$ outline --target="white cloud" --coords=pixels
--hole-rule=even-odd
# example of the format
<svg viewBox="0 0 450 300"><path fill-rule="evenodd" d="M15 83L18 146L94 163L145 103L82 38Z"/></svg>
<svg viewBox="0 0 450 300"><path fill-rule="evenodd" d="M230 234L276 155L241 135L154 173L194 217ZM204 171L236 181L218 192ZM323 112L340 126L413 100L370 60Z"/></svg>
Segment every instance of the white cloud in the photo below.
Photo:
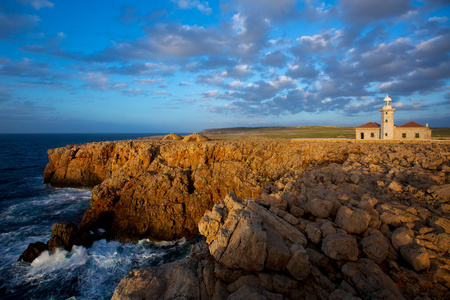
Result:
<svg viewBox="0 0 450 300"><path fill-rule="evenodd" d="M134 79L133 81L141 85L154 85L162 83L165 80L162 78L158 78L160 79Z"/></svg>
<svg viewBox="0 0 450 300"><path fill-rule="evenodd" d="M242 86L244 83L241 81L234 81L232 82L228 85L232 88L235 88L239 86Z"/></svg>
<svg viewBox="0 0 450 300"><path fill-rule="evenodd" d="M21 4L34 6L33 7L37 10L41 10L40 9L45 7L52 8L54 5L55 4L51 2L46 0L18 0Z"/></svg>
<svg viewBox="0 0 450 300"><path fill-rule="evenodd" d="M232 19L233 21L233 28L236 34L237 33L245 33L246 31L245 25L246 17L238 13L238 14L233 15Z"/></svg>
<svg viewBox="0 0 450 300"><path fill-rule="evenodd" d="M208 15L212 13L212 9L209 7L209 3L207 1L191 0L170 0L173 2L177 4L180 9L185 9L183 10L189 9L196 8L203 14Z"/></svg>

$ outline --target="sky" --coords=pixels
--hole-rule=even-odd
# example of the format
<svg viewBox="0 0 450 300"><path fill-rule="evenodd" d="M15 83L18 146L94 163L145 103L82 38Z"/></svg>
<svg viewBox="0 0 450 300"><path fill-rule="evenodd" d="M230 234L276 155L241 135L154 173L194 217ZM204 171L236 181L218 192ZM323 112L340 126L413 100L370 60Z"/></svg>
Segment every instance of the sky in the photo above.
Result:
<svg viewBox="0 0 450 300"><path fill-rule="evenodd" d="M392 98L397 126L412 120L433 127L450 126L450 2L446 0L342 0L338 1L250 0L205 1L199 0L140 1L98 0L57 1L53 0L1 0L0 5L0 133L188 133L210 128L246 126L358 126L367 122L379 122L383 98L388 94Z"/></svg>

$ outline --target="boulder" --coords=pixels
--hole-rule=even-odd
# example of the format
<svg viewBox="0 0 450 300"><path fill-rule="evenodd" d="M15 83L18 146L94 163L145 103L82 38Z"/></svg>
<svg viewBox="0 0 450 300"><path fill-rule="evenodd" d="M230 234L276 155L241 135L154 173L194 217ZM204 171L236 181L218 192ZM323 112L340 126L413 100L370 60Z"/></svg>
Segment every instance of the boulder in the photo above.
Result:
<svg viewBox="0 0 450 300"><path fill-rule="evenodd" d="M292 255L287 264L286 268L291 275L297 280L304 280L309 275L310 271L310 267L309 258L306 250L302 246L296 245L292 251Z"/></svg>
<svg viewBox="0 0 450 300"><path fill-rule="evenodd" d="M27 248L22 254L19 258L19 262L21 260L25 262L29 262L30 263L36 258L43 252L47 250L48 250L48 245L42 242L38 242L34 243L30 243Z"/></svg>
<svg viewBox="0 0 450 300"><path fill-rule="evenodd" d="M431 264L430 259L425 247L421 245L415 243L411 243L402 247L400 250L402 257L412 266L415 271L421 271L429 269Z"/></svg>
<svg viewBox="0 0 450 300"><path fill-rule="evenodd" d="M197 271L198 265L197 260L192 259L185 260L154 267L149 267L133 270L125 277L118 284L112 298L113 300L126 299L146 299L150 300L155 299L201 299L201 283L198 278Z"/></svg>
<svg viewBox="0 0 450 300"><path fill-rule="evenodd" d="M389 242L386 237L382 235L370 235L364 238L360 242L360 246L361 244L363 254L368 258L374 261L375 263L380 264L385 260L388 254L389 248Z"/></svg>
<svg viewBox="0 0 450 300"><path fill-rule="evenodd" d="M395 192L399 193L403 191L403 187L398 183L394 181L393 181L389 184L388 189L389 189L394 192Z"/></svg>
<svg viewBox="0 0 450 300"><path fill-rule="evenodd" d="M442 185L435 185L429 188L428 191L433 197L434 198L438 200L449 201L450 201L450 184L446 184Z"/></svg>
<svg viewBox="0 0 450 300"><path fill-rule="evenodd" d="M48 242L48 247L50 251L57 248L63 248L68 251L70 251L74 245L82 245L89 248L92 244L92 238L88 232L83 230L79 230L78 225L74 223L55 223L52 228L52 234L50 239Z"/></svg>
<svg viewBox="0 0 450 300"><path fill-rule="evenodd" d="M362 258L355 262L349 262L342 266L341 270L345 277L357 291L359 295L361 295L363 299L405 299L394 282L381 270L379 266L369 259Z"/></svg>
<svg viewBox="0 0 450 300"><path fill-rule="evenodd" d="M307 203L307 207L310 213L316 217L319 218L326 218L331 214L333 207L333 202L328 200L312 199Z"/></svg>
<svg viewBox="0 0 450 300"><path fill-rule="evenodd" d="M278 271L282 271L285 269L286 265L290 258L290 252L288 247L285 242L279 234L278 232L268 226L262 225L267 234L267 258L264 266L268 269Z"/></svg>
<svg viewBox="0 0 450 300"><path fill-rule="evenodd" d="M312 243L317 244L321 241L322 236L322 232L320 229L319 225L318 225L315 223L308 223L306 226L305 232L306 232L308 239L310 239Z"/></svg>
<svg viewBox="0 0 450 300"><path fill-rule="evenodd" d="M410 235L411 230L403 227L395 229L393 233L391 238L392 244L396 250L399 250L400 248L413 242L413 238Z"/></svg>
<svg viewBox="0 0 450 300"><path fill-rule="evenodd" d="M323 241L321 249L327 256L333 259L338 260L344 260L357 261L359 253L358 246L356 239L350 235L342 233L329 234Z"/></svg>
<svg viewBox="0 0 450 300"><path fill-rule="evenodd" d="M185 136L182 141L185 142L200 142L209 141L210 139L205 136L198 133L193 133L193 134Z"/></svg>
<svg viewBox="0 0 450 300"><path fill-rule="evenodd" d="M169 134L165 136L164 136L163 140L181 140L183 139L182 136L179 135L175 133L171 133Z"/></svg>
<svg viewBox="0 0 450 300"><path fill-rule="evenodd" d="M349 233L361 234L367 229L371 219L371 217L369 213L362 209L351 209L345 206L340 206L342 207L338 210L335 222L338 226Z"/></svg>

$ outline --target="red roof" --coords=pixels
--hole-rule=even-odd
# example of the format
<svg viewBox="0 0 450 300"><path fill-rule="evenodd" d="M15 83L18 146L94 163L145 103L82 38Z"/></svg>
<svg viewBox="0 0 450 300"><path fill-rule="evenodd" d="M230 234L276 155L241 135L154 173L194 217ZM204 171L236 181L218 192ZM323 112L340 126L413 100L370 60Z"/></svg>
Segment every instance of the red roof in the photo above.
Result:
<svg viewBox="0 0 450 300"><path fill-rule="evenodd" d="M368 123L361 125L355 128L379 128L380 126L380 124L373 122L368 122Z"/></svg>
<svg viewBox="0 0 450 300"><path fill-rule="evenodd" d="M406 128L421 127L427 127L425 126L413 121L409 121L411 122L408 122L402 125L398 126L399 127Z"/></svg>

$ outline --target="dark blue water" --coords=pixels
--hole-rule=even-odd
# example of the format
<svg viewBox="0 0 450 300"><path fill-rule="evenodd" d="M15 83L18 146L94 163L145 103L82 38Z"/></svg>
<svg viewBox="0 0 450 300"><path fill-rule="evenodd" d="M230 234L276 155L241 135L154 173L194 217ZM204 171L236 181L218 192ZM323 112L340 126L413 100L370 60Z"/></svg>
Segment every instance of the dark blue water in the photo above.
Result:
<svg viewBox="0 0 450 300"><path fill-rule="evenodd" d="M124 244L102 240L96 242L89 250L77 245L70 252L63 250L50 254L45 252L31 264L16 261L29 244L38 241L47 242L50 237L52 225L56 222L63 221L80 222L84 212L89 206L91 191L86 189L54 188L48 185L43 185L43 172L48 161L47 153L48 149L67 145L99 141L133 139L154 134L32 134L10 135L0 134L0 299L110 299L118 282L132 269L142 266L155 265L179 259L188 253L191 242L183 240L164 243L153 243L147 240L143 240L136 244Z"/></svg>

